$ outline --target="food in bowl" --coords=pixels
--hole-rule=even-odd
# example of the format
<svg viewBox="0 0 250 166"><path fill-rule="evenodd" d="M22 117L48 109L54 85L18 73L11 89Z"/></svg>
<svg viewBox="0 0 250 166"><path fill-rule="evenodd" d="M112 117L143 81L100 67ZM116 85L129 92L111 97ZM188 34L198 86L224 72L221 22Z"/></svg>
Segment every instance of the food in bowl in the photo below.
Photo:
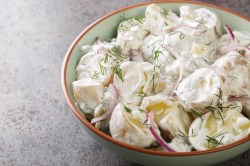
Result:
<svg viewBox="0 0 250 166"><path fill-rule="evenodd" d="M250 86L250 51L249 47L250 41L250 33L244 32L232 31L230 27L225 25L226 34L222 34L220 20L215 13L205 8L192 9L188 6L180 6L180 16L169 10L163 9L155 5L149 5L144 17L123 18L117 29L117 37L108 41L101 41L98 37L93 45L86 45L81 47L83 55L76 68L76 76L77 80L72 83L74 94L78 105L92 124L96 127L114 138L131 145L143 148L162 150L173 152L187 152L195 150L206 150L229 144L249 136L250 132L249 108Z"/></svg>

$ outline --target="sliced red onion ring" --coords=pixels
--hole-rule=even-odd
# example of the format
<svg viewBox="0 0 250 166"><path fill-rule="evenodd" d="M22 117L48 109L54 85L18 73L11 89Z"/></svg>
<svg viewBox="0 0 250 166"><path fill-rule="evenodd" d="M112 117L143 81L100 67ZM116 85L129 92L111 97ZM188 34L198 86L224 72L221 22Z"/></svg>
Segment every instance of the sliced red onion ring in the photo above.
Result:
<svg viewBox="0 0 250 166"><path fill-rule="evenodd" d="M165 47L176 59L180 58L180 54L175 48L170 45L165 45Z"/></svg>
<svg viewBox="0 0 250 166"><path fill-rule="evenodd" d="M248 104L250 104L250 98L244 97L232 97L227 100L229 101L236 101Z"/></svg>
<svg viewBox="0 0 250 166"><path fill-rule="evenodd" d="M151 110L150 112L147 112L147 117L148 127L150 131L155 138L158 143L166 150L170 152L174 152L176 151L172 149L168 144L169 143L166 143L160 135L158 135L154 127L153 126L154 111Z"/></svg>
<svg viewBox="0 0 250 166"><path fill-rule="evenodd" d="M98 117L94 118L91 120L91 124L94 124L105 119L111 115L114 109L118 102L117 97L118 99L117 91L114 85L112 84L110 84L108 88L109 93L110 91L111 96L110 103L108 103L108 104L104 106L106 111L104 114Z"/></svg>
<svg viewBox="0 0 250 166"><path fill-rule="evenodd" d="M179 24L181 25L169 26L165 29L164 28L163 32L168 33L170 33L178 29L179 28L181 28L187 31L194 31L194 34L197 35L201 35L202 33L202 31L201 31L195 27L192 27L187 25Z"/></svg>
<svg viewBox="0 0 250 166"><path fill-rule="evenodd" d="M224 27L227 32L230 36L231 40L231 43L235 41L235 36L231 28L226 24L225 23Z"/></svg>
<svg viewBox="0 0 250 166"><path fill-rule="evenodd" d="M250 48L243 46L235 45L232 45L222 48L221 52L222 51L224 53L226 53L237 50L242 50L246 51L246 54L249 59L250 57Z"/></svg>

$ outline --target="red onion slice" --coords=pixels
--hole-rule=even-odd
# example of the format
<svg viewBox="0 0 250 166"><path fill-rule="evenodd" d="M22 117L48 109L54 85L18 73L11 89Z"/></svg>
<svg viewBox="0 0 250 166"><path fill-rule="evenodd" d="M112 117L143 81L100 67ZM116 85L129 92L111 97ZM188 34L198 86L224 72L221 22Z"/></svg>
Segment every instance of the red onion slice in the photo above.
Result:
<svg viewBox="0 0 250 166"><path fill-rule="evenodd" d="M222 48L221 52L222 51L224 53L226 53L237 50L243 50L247 53L245 53L248 58L250 59L250 48L244 46L236 45L229 45L229 46Z"/></svg>
<svg viewBox="0 0 250 166"><path fill-rule="evenodd" d="M147 112L146 116L147 114L147 117L148 127L150 131L155 138L158 143L166 150L170 152L175 152L163 139L160 135L158 135L154 127L153 126L154 111L151 110L150 112Z"/></svg>
<svg viewBox="0 0 250 166"><path fill-rule="evenodd" d="M230 36L231 39L231 43L235 41L235 36L232 30L229 26L225 24L224 27L226 31Z"/></svg>
<svg viewBox="0 0 250 166"><path fill-rule="evenodd" d="M110 103L108 103L108 104L104 106L106 111L104 114L98 117L94 118L91 120L91 124L94 124L105 119L111 115L114 109L118 102L118 96L116 88L113 84L110 84L108 88L109 93L110 91L111 96Z"/></svg>
<svg viewBox="0 0 250 166"><path fill-rule="evenodd" d="M168 33L170 33L178 29L179 28L181 28L185 30L191 32L189 31L194 31L194 34L197 35L201 35L202 33L203 32L195 27L192 27L187 25L179 24L181 25L169 26L163 30L163 32Z"/></svg>
<svg viewBox="0 0 250 166"><path fill-rule="evenodd" d="M176 59L180 58L180 54L175 48L170 45L165 45L165 47Z"/></svg>
<svg viewBox="0 0 250 166"><path fill-rule="evenodd" d="M229 101L236 101L248 104L250 104L250 98L244 97L232 97L227 100Z"/></svg>

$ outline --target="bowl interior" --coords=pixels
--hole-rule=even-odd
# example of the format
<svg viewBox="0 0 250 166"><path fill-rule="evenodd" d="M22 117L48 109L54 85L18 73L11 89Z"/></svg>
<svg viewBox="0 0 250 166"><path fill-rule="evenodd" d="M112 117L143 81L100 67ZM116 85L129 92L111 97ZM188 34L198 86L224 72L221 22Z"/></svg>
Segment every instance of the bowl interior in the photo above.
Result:
<svg viewBox="0 0 250 166"><path fill-rule="evenodd" d="M75 69L82 55L79 48L83 45L93 44L96 37L100 37L101 40L109 41L111 38L116 37L116 29L121 20L122 16L123 17L144 16L146 7L150 4L145 2L145 4L139 5L132 7L119 10L106 16L105 16L91 25L80 34L73 43L68 52L66 56L65 63L62 70L62 78L64 83L63 83L68 94L70 99L68 102L72 102L72 104L76 103L75 99L73 94L72 83L75 79ZM174 12L179 13L179 7L184 5L188 5L195 9L196 8L200 8L204 7L210 10L215 12L219 16L222 25L227 24L234 30L244 31L249 30L250 24L249 20L240 17L231 13L212 6L205 6L201 4L198 4L190 2L185 3L185 2L178 3L174 2L166 2L164 3L157 3L157 5L163 8L172 10ZM75 105L74 107L80 112L82 110Z"/></svg>

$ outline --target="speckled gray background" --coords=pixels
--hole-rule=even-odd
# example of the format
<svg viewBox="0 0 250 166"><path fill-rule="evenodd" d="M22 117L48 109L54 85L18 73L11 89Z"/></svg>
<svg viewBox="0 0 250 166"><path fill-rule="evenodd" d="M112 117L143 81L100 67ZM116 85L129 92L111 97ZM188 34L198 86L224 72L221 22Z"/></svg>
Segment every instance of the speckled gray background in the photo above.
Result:
<svg viewBox="0 0 250 166"><path fill-rule="evenodd" d="M66 102L62 93L60 81L60 69L63 58L70 44L77 35L88 25L105 14L116 9L144 1L145 0L129 0L125 1L111 0L41 0L0 0L0 112L0 165L17 166L39 165L44 166L50 165L77 166L83 165L88 166L96 165L113 166L127 166L137 165L116 156L107 150L101 147L82 131L75 120ZM246 16L250 17L250 0L217 0L215 1L203 0L205 2L211 3L230 8ZM250 166L250 151L245 153L231 160L218 165L221 166L237 166L241 165Z"/></svg>

